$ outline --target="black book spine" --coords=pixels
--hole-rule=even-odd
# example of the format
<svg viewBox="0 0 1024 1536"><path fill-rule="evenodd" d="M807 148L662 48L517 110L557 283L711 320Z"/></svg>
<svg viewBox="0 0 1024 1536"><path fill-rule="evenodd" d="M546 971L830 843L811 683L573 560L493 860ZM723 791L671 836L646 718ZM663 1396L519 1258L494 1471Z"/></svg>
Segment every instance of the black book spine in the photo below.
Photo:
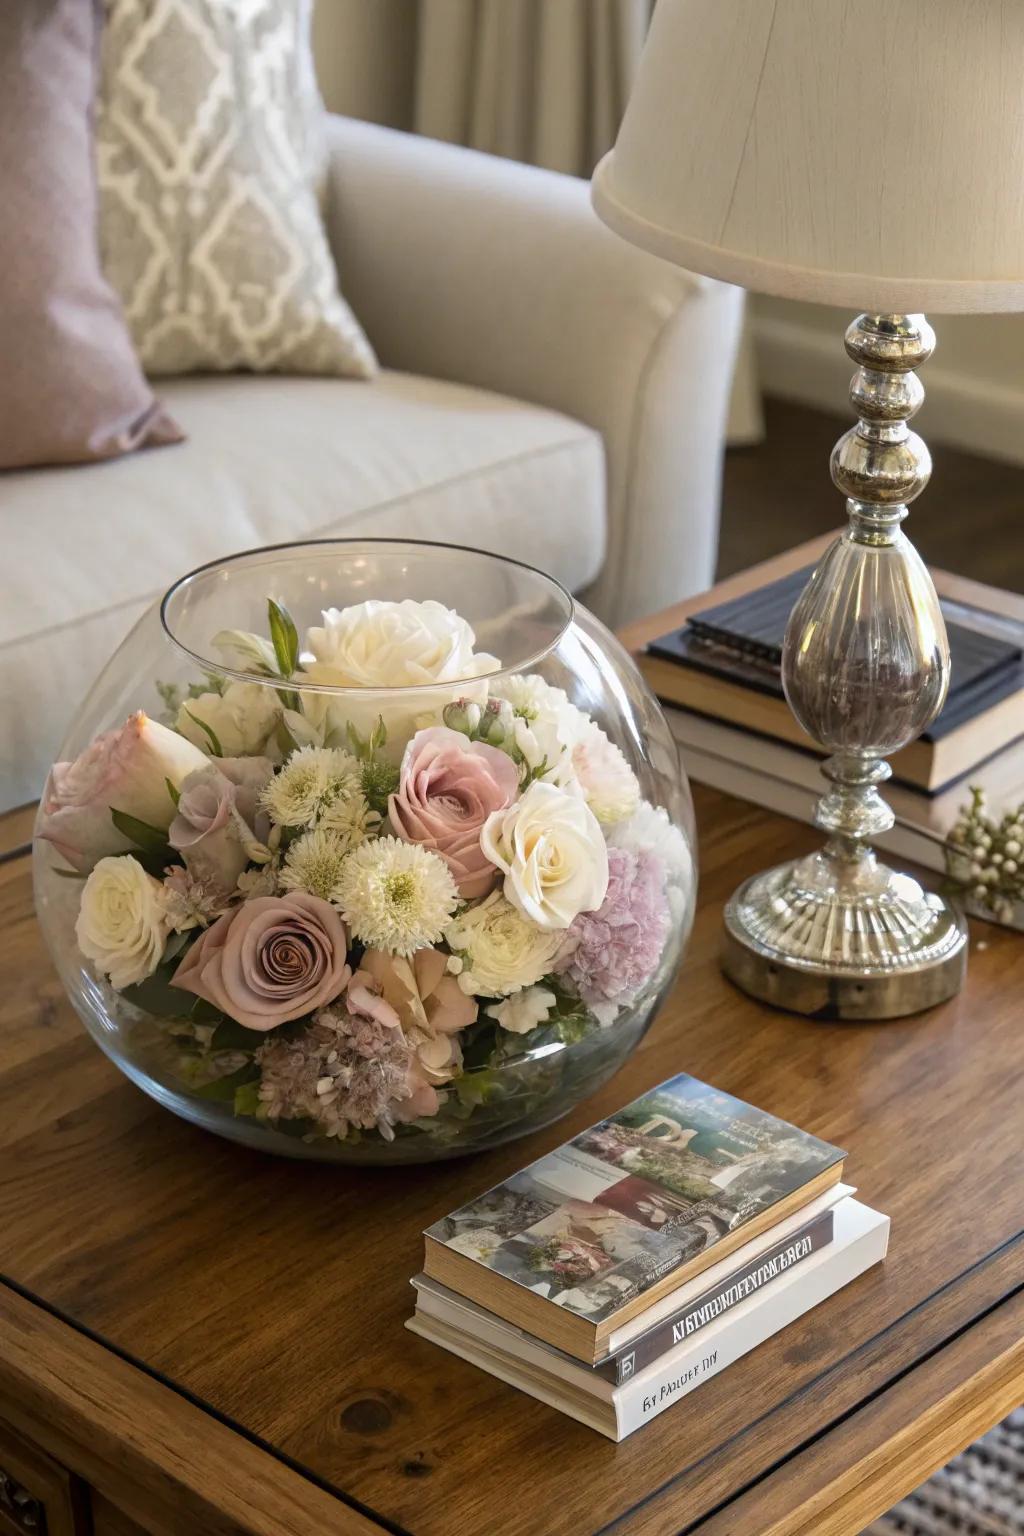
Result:
<svg viewBox="0 0 1024 1536"><path fill-rule="evenodd" d="M786 1271L801 1263L833 1240L834 1211L830 1208L818 1214L802 1227L763 1252L712 1288L696 1297L679 1310L640 1335L598 1366L599 1370L619 1386L681 1342L691 1337Z"/></svg>

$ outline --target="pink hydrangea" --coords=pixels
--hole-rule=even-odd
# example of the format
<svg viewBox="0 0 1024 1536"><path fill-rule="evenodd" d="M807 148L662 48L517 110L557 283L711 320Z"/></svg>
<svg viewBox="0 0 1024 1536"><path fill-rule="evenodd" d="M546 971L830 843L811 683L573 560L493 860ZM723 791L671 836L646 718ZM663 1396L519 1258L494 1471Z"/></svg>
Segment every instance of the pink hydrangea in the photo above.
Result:
<svg viewBox="0 0 1024 1536"><path fill-rule="evenodd" d="M632 851L620 848L608 848L609 882L605 899L597 911L579 914L568 929L567 942L554 968L582 1001L600 1013L605 1005L625 1002L652 977L662 954L670 922L664 868L658 856L650 850Z"/></svg>

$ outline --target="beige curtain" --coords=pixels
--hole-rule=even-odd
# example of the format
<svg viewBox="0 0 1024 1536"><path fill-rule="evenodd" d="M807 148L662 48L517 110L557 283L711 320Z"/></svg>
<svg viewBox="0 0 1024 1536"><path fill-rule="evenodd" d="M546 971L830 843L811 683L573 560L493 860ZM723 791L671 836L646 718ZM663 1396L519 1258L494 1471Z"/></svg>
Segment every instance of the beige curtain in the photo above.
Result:
<svg viewBox="0 0 1024 1536"><path fill-rule="evenodd" d="M567 173L588 177L597 161L614 142L649 23L653 0L418 0L413 126L419 132Z"/></svg>
<svg viewBox="0 0 1024 1536"><path fill-rule="evenodd" d="M655 0L317 0L314 18L314 44L321 87L329 109L587 178L598 160L615 141ZM729 427L731 444L758 441L764 432L753 352L748 325L738 362Z"/></svg>

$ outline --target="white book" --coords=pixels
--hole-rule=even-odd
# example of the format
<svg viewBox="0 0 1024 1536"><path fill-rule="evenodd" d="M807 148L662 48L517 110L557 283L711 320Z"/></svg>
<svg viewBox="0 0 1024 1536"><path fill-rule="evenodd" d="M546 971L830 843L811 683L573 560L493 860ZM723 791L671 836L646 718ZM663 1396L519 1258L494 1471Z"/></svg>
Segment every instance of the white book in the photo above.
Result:
<svg viewBox="0 0 1024 1536"><path fill-rule="evenodd" d="M787 1272L619 1386L473 1305L463 1301L466 1320L462 1326L440 1319L418 1304L416 1314L405 1324L411 1330L618 1442L847 1284L884 1257L888 1245L889 1219L848 1196L834 1207L834 1241L799 1266Z"/></svg>
<svg viewBox="0 0 1024 1536"><path fill-rule="evenodd" d="M790 818L813 824L814 805L826 786L820 772L820 760L809 753L667 705L664 711L689 778ZM892 856L941 872L945 870L942 836L956 818L945 796L931 802L898 786L883 786L883 792L901 818L901 823L871 841ZM966 786L957 796L957 804L970 799Z"/></svg>

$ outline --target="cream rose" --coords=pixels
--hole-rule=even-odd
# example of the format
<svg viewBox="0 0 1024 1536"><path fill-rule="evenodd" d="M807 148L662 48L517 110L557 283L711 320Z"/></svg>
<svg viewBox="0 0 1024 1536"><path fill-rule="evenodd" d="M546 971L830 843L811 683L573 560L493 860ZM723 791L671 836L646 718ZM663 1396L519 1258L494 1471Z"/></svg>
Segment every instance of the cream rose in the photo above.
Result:
<svg viewBox="0 0 1024 1536"><path fill-rule="evenodd" d="M261 684L236 681L228 684L222 693L211 691L187 700L180 706L174 728L188 740L206 752L229 758L264 754L282 716L281 701L273 688Z"/></svg>
<svg viewBox="0 0 1024 1536"><path fill-rule="evenodd" d="M154 972L162 957L171 925L161 883L147 873L134 856L105 856L96 865L85 884L75 930L79 949L119 990L143 980Z"/></svg>
<svg viewBox="0 0 1024 1536"><path fill-rule="evenodd" d="M496 997L505 996L537 982L551 970L564 941L562 931L548 931L525 919L497 890L479 904L464 911L448 925L443 936L455 956L449 967L457 972L459 985L468 994Z"/></svg>
<svg viewBox="0 0 1024 1536"><path fill-rule="evenodd" d="M565 930L579 913L596 910L605 898L609 877L607 848L599 823L585 802L573 793L540 781L533 783L516 804L489 817L481 833L481 847L489 859L505 874L504 894L523 916L545 930Z"/></svg>
<svg viewBox="0 0 1024 1536"><path fill-rule="evenodd" d="M424 691L399 700L389 699L386 691L398 688L421 688L430 684L461 684L499 669L499 661L486 653L475 654L475 633L465 620L439 602L406 599L399 602L375 600L323 612L324 625L309 628L300 661L302 681L365 691L365 697L334 698L326 694L302 694L302 710L317 739L326 740L335 731L342 746L348 722L365 737L382 716L389 734L388 751L396 762L415 728L440 723L441 710L456 694L451 687ZM458 692L482 704L487 700L486 683L473 688L459 687Z"/></svg>

